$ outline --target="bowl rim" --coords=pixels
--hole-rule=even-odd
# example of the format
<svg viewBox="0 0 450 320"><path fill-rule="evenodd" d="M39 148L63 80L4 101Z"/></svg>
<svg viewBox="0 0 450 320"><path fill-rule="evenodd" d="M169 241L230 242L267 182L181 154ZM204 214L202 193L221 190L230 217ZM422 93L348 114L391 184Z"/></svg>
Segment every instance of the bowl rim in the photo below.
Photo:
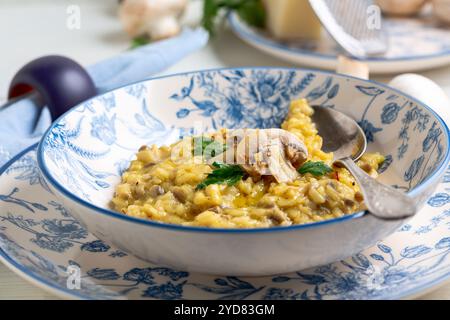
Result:
<svg viewBox="0 0 450 320"><path fill-rule="evenodd" d="M408 195L415 196L428 187L446 170L450 160L450 143L449 128L443 119L431 108L426 104L413 97L387 85L373 80L368 80L328 71L306 68L274 67L259 66L255 67L237 67L215 68L196 70L148 78L137 81L106 91L76 105L62 115L51 124L42 137L39 142L37 152L37 158L38 166L46 181L52 185L59 193L81 206L105 215L112 218L117 218L126 222L139 224L146 226L178 231L208 233L261 233L285 231L292 231L322 226L360 218L368 215L368 211L360 211L340 217L316 222L286 226L281 226L258 228L216 228L192 226L186 226L159 222L148 219L137 218L95 205L77 196L66 188L52 176L48 168L44 159L44 142L55 126L64 118L80 106L105 94L141 83L162 79L206 72L211 72L233 70L274 70L317 73L345 79L349 79L361 81L379 86L395 92L404 97L428 110L436 119L444 129L444 134L447 144L447 148L446 153L439 167L430 175L418 185L407 192Z"/></svg>

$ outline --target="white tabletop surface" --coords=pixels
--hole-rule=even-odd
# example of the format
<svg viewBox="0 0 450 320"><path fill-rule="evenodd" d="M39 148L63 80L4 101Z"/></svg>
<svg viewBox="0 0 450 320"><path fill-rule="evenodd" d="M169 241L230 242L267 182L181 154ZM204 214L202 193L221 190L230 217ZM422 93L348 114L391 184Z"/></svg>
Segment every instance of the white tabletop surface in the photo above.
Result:
<svg viewBox="0 0 450 320"><path fill-rule="evenodd" d="M116 54L127 49L129 45L129 41L124 33L116 16L117 0L90 1L86 0L2 0L0 4L0 30L2 45L0 72L0 101L5 100L9 81L20 66L37 57L49 54L61 54L72 58L84 65L88 65ZM163 74L192 70L219 67L252 66L291 66L287 63L273 58L250 47L237 38L225 27L210 42L207 47L187 57L167 70ZM0 263L0 299L56 299L56 297L27 283ZM437 82L450 96L450 67L448 67L421 73ZM78 5L81 10L81 28L77 30L70 30L66 27L67 11L68 5ZM445 284L438 288L420 297L424 299L450 299L450 284ZM191 0L191 4L186 14L185 22L189 24L195 23L200 15L201 0ZM391 76L373 78L379 81L388 82Z"/></svg>

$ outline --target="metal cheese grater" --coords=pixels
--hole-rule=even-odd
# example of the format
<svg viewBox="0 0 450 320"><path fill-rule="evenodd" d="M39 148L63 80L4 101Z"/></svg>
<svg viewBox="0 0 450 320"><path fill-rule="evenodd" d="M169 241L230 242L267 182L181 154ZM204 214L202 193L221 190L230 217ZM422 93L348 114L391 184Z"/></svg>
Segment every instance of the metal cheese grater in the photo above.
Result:
<svg viewBox="0 0 450 320"><path fill-rule="evenodd" d="M380 9L370 0L309 0L309 3L324 27L340 46L352 56L357 58L361 58L379 55L385 53L388 47L387 40L382 29L383 24Z"/></svg>

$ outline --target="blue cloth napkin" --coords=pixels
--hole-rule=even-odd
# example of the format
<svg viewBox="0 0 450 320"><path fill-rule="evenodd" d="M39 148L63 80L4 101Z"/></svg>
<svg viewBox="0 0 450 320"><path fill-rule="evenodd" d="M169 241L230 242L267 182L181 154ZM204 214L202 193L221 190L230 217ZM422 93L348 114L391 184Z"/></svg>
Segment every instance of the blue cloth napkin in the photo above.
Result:
<svg viewBox="0 0 450 320"><path fill-rule="evenodd" d="M121 54L117 56L88 67L87 69L97 88L99 93L130 83L148 78L153 74L160 72L189 54L204 46L208 40L208 35L206 31L200 28L195 30L185 29L179 36L144 46ZM51 123L49 109L40 107L44 105L35 94L24 98L10 102L0 109L0 167L11 158L20 151L38 141L42 135Z"/></svg>

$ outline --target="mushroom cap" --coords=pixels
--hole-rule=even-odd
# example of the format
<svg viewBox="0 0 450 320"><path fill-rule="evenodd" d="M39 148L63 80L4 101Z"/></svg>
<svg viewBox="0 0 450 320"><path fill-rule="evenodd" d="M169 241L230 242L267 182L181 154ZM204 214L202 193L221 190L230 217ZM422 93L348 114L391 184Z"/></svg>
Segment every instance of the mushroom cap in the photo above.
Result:
<svg viewBox="0 0 450 320"><path fill-rule="evenodd" d="M225 152L214 157L209 160L210 163L217 162L232 162L240 165L251 177L258 178L264 175L271 175L279 182L287 182L295 180L299 175L296 169L306 161L308 154L305 144L293 134L283 129L239 129L226 132L226 138L224 139L228 147Z"/></svg>

